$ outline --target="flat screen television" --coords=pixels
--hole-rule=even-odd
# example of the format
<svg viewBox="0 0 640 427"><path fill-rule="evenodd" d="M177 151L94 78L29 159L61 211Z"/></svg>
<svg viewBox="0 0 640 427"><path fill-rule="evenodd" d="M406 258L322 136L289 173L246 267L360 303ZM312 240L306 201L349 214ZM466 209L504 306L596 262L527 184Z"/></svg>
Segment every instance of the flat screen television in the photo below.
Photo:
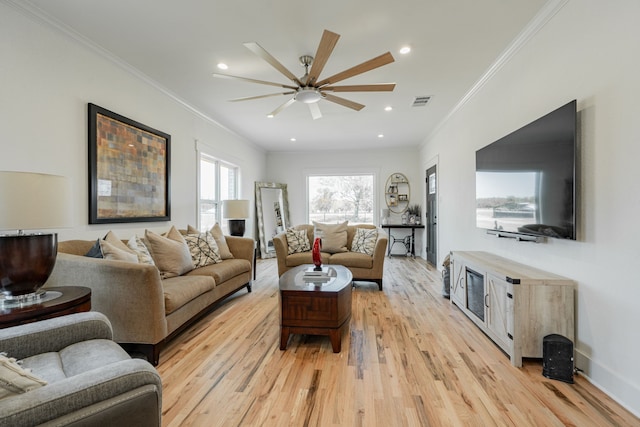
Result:
<svg viewBox="0 0 640 427"><path fill-rule="evenodd" d="M546 237L576 240L576 147L577 143L576 104L574 100L481 149L476 152L476 225L492 234L535 241L539 237Z"/></svg>

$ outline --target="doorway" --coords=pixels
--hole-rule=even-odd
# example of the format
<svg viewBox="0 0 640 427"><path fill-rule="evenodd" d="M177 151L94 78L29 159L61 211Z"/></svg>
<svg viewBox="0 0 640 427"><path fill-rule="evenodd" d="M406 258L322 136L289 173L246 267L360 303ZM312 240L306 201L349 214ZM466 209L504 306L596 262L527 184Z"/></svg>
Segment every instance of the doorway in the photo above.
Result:
<svg viewBox="0 0 640 427"><path fill-rule="evenodd" d="M437 176L436 165L435 165L426 170L426 254L427 261L436 267L437 261Z"/></svg>

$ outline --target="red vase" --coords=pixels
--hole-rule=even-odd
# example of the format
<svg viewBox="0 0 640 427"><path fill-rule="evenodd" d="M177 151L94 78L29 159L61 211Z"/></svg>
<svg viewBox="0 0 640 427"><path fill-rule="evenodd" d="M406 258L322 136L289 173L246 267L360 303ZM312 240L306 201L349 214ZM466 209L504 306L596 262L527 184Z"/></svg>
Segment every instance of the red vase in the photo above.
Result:
<svg viewBox="0 0 640 427"><path fill-rule="evenodd" d="M321 251L322 247L321 238L317 237L314 241L312 249L312 254L313 264L315 265L315 269L313 270L317 270L320 271L322 268L322 264Z"/></svg>

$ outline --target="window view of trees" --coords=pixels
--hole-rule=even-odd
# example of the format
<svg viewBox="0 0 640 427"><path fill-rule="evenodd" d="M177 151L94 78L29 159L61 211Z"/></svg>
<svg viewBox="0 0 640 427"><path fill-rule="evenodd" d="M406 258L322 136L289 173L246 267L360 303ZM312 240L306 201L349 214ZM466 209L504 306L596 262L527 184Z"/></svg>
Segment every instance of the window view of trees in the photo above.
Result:
<svg viewBox="0 0 640 427"><path fill-rule="evenodd" d="M308 181L309 207L309 221L328 222L341 222L347 220L351 223L364 223L373 224L373 208L374 204L373 195L374 175L348 175L346 176L309 176Z"/></svg>

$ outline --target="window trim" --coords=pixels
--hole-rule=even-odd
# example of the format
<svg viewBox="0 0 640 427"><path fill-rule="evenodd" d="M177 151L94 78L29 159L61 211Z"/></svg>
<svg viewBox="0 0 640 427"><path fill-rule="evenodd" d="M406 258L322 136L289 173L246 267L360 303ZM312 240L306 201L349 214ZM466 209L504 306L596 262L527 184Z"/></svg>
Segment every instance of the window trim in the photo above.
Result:
<svg viewBox="0 0 640 427"><path fill-rule="evenodd" d="M309 204L310 204L309 183L309 178L317 176L336 176L373 175L373 187L372 191L373 203L372 213L374 225L379 226L380 224L380 220L379 215L375 214L380 211L379 199L380 201L379 192L380 184L379 180L380 174L380 169L364 168L311 168L303 170L305 181L305 214L306 222L311 224Z"/></svg>
<svg viewBox="0 0 640 427"><path fill-rule="evenodd" d="M236 199L239 198L240 188L240 183L241 171L239 166L212 154L213 148L198 142L196 144L196 170L195 174L196 186L196 228L201 230L201 183L200 179L201 175L201 163L203 159L212 162L215 166L216 183L215 188L215 192L216 200L213 202L217 205L215 221L222 227L223 231L226 231L227 226L223 223L221 215L221 210L222 199L220 199L221 188L220 167L223 166L235 170L236 178L236 182L231 197Z"/></svg>

